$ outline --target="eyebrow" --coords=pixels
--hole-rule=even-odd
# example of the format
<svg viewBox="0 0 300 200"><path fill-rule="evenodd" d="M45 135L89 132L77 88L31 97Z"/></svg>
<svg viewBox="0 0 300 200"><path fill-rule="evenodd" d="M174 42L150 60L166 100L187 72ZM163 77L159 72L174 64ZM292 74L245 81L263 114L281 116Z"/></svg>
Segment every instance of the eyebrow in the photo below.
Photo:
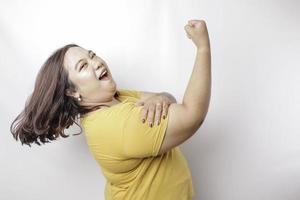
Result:
<svg viewBox="0 0 300 200"><path fill-rule="evenodd" d="M91 58L92 57L93 58L96 54L91 50L89 50L88 53L88 55L92 54Z"/></svg>
<svg viewBox="0 0 300 200"><path fill-rule="evenodd" d="M83 58L81 59L77 62L75 66L75 70L78 71L77 69L79 65L79 63L83 61L84 59ZM96 54L91 50L89 50L88 53L89 57L91 53L93 55L91 57L93 58Z"/></svg>

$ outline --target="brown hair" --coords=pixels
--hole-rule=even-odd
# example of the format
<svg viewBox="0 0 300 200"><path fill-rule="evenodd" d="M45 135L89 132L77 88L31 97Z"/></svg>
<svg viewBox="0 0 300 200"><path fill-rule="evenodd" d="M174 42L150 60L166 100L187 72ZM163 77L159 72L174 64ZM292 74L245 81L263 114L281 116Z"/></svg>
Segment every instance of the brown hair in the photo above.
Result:
<svg viewBox="0 0 300 200"><path fill-rule="evenodd" d="M48 58L39 71L36 79L33 92L27 101L26 101L24 110L17 116L10 126L10 130L16 140L20 139L21 143L31 146L30 144L34 142L39 145L46 143L51 142L48 140L56 140L60 135L65 138L70 136L64 133L64 129L70 127L74 123L78 125L81 129L80 133L72 135L78 135L82 133L82 129L76 121L79 117L93 110L97 109L97 107L89 108L79 105L76 99L65 94L66 88L72 91L76 91L76 86L68 79L68 73L63 66L65 54L70 47L80 47L75 44L68 44L58 49ZM114 97L118 97L119 93L117 90Z"/></svg>

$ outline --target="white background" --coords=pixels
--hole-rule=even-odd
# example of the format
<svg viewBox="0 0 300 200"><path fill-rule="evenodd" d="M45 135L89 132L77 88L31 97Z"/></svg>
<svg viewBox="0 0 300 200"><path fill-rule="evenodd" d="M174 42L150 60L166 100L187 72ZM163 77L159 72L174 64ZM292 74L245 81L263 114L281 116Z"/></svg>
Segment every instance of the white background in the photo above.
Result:
<svg viewBox="0 0 300 200"><path fill-rule="evenodd" d="M193 42L186 37L184 27L189 19L202 19L206 20L210 36L212 55L212 89L210 106L205 122L196 134L181 146L190 166L196 194L194 199L207 200L300 200L300 130L299 125L300 103L300 50L300 2L295 0L269 1L251 0L232 0L228 1L214 0L117 1L63 1L59 0L43 1L1 0L0 5L0 58L1 113L0 128L0 200L42 200L65 199L80 200L84 199L95 200L104 199L104 188L105 180L96 162L90 153L83 134L79 136L73 136L40 146L35 145L31 148L15 141L9 131L10 123L24 107L26 98L32 93L36 75L42 64L54 50L68 43L75 43L85 48L93 50L106 61L112 72L118 87L155 92L165 91L174 95L179 103L182 99L194 64L196 50ZM66 133L76 133L81 130L75 125Z"/></svg>

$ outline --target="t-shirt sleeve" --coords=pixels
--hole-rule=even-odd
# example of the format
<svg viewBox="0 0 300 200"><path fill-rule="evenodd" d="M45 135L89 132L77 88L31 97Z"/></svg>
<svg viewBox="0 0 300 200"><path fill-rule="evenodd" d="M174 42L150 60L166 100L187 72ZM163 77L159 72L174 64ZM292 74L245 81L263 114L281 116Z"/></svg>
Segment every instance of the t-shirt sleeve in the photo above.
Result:
<svg viewBox="0 0 300 200"><path fill-rule="evenodd" d="M154 124L151 128L147 122L143 123L142 122L140 117L140 113L142 109L142 106L138 107L133 107L128 117L124 120L123 127L121 142L123 150L124 156L128 158L142 158L154 156L157 156L163 141L167 127L169 116L168 114L165 119L161 118L159 125Z"/></svg>

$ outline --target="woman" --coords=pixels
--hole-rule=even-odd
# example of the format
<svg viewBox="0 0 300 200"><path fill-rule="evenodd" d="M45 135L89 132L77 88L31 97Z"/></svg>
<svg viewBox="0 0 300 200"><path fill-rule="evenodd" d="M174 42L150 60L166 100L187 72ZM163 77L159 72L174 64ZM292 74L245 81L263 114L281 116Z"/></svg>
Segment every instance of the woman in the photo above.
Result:
<svg viewBox="0 0 300 200"><path fill-rule="evenodd" d="M191 175L185 158L179 148L181 144L193 135L204 121L208 108L210 93L210 48L208 34L205 22L201 20L190 20L185 28L188 37L193 41L197 48L197 55L193 72L184 96L183 104L176 104L176 100L170 95L163 93L156 94L117 88L106 62L94 53L74 44L67 45L54 52L44 64L38 74L33 92L22 113L18 115L11 126L11 131L16 140L20 139L22 143L29 145L33 142L40 145L39 141L45 143L62 136L67 137L64 133L64 129L75 123L78 117L84 130L90 152L98 163L107 181L105 189L105 199L143 199L184 200L191 199L194 195L194 190ZM140 122L140 116L144 122L147 118L149 124ZM153 125L154 120L159 123ZM160 119L161 115L166 117Z"/></svg>

